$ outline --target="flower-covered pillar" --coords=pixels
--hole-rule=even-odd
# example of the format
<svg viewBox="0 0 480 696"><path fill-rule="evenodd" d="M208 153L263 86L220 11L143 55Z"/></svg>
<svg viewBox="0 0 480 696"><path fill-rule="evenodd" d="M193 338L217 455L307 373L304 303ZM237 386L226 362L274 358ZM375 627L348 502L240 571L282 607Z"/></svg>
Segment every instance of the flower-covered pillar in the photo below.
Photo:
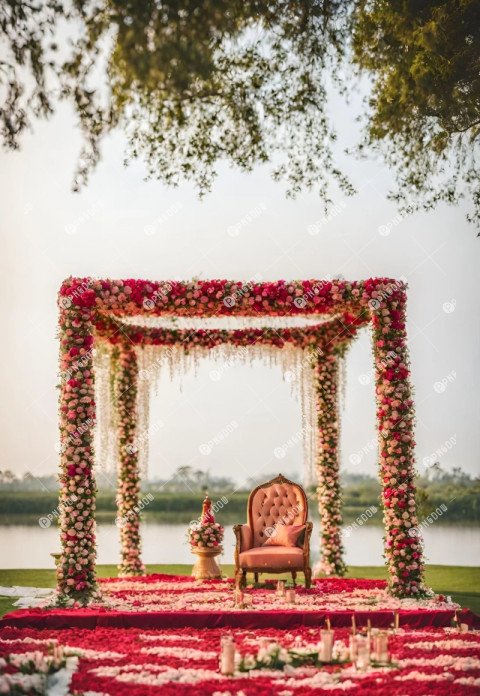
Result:
<svg viewBox="0 0 480 696"><path fill-rule="evenodd" d="M62 287L59 298L60 314L59 322L60 336L60 395L59 399L60 431L60 477L59 514L61 555L57 568L57 600L60 605L87 604L96 593L95 561L96 557L95 514L96 485L94 471L93 433L95 422L94 379L93 370L93 342L90 303L86 302L80 306L73 304L75 288Z"/></svg>
<svg viewBox="0 0 480 696"><path fill-rule="evenodd" d="M117 525L120 529L121 547L121 562L118 573L123 576L141 575L146 570L141 560L140 515L139 499L140 495L140 475L138 463L138 447L136 438L137 420L137 389L138 369L136 353L131 347L119 347L115 368L115 396L117 415L118 441L118 477L117 500Z"/></svg>
<svg viewBox="0 0 480 696"><path fill-rule="evenodd" d="M399 597L417 596L425 591L423 584L424 567L422 557L422 546L417 529L417 525L414 477L414 406L412 395L406 335L406 291L403 283L391 282L377 285L370 295L369 303L372 315L376 384L377 419L379 434L379 464L384 512L385 540L385 558L389 573L390 592Z"/></svg>
<svg viewBox="0 0 480 696"><path fill-rule="evenodd" d="M314 373L317 419L317 454L316 469L318 485L317 492L321 524L320 541L320 562L317 569L328 575L344 575L346 569L343 559L343 547L341 539L342 511L341 487L339 477L339 440L340 432L339 409L339 357L335 351L331 350L316 358L313 367Z"/></svg>

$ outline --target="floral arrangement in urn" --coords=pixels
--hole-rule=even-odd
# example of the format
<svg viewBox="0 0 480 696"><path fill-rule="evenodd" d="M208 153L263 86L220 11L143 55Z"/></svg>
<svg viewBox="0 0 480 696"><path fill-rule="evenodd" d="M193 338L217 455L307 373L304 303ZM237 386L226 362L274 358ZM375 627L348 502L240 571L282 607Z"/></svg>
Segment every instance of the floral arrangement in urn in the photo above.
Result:
<svg viewBox="0 0 480 696"><path fill-rule="evenodd" d="M188 529L188 539L191 546L195 548L207 549L220 547L223 540L224 532L224 527L215 521L214 514L212 508L212 503L207 493L204 502L203 500L202 514L199 520L191 522Z"/></svg>

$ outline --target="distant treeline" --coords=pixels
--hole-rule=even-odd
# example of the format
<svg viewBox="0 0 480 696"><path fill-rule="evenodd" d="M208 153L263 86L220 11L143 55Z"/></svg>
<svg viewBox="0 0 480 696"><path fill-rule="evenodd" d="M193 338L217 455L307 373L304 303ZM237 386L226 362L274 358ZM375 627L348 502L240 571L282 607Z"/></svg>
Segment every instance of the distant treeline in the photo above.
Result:
<svg viewBox="0 0 480 696"><path fill-rule="evenodd" d="M440 476L433 479L418 478L417 483L418 514L421 519L443 505L447 507L441 518L441 522L457 522L461 521L476 522L480 521L480 481L469 478L463 480L449 476L447 480L442 480ZM144 488L144 493L151 493L154 498L145 505L145 511L153 514L161 521L186 522L196 518L201 510L202 492L178 492L159 490L156 485L150 484ZM6 523L18 521L18 516L39 517L51 514L58 506L58 497L55 491L46 492L14 490L0 490L0 522ZM348 476L343 488L343 511L346 521L354 519L368 508L374 506L379 508L372 521L381 521L380 487L378 481L370 477L360 476L356 477ZM217 518L226 523L245 520L248 491L236 491L233 495L227 487L222 490L208 489L212 502L217 503ZM99 519L112 517L116 514L115 492L111 490L100 490L97 496L97 510ZM309 491L310 516L316 517L318 513L314 489Z"/></svg>

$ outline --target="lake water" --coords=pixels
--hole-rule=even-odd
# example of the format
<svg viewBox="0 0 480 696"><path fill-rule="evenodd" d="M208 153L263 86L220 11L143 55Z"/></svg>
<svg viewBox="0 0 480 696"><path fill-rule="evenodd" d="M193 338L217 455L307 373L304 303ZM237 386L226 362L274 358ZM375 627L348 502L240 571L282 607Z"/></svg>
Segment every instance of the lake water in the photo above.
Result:
<svg viewBox="0 0 480 696"><path fill-rule="evenodd" d="M54 526L45 529L34 525L18 525L0 526L0 568L45 568L54 567L49 553L59 551L58 529ZM424 531L426 562L433 564L475 566L480 565L480 527L433 524ZM159 523L147 519L142 523L143 561L148 564L192 563L193 558L185 539L186 525ZM346 562L350 565L383 565L382 552L382 527L370 524L353 530L343 535L346 552ZM97 528L98 542L98 564L118 564L119 531L113 523L99 523ZM230 524L226 529L222 563L233 563L234 535ZM313 563L318 557L318 522L314 524L311 548Z"/></svg>

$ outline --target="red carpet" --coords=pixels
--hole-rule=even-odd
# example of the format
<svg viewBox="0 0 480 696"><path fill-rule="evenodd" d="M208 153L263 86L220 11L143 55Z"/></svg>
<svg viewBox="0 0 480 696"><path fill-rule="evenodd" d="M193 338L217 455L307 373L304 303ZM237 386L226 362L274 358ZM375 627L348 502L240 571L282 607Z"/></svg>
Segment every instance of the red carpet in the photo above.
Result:
<svg viewBox="0 0 480 696"><path fill-rule="evenodd" d="M367 612L335 611L304 612L300 611L242 611L226 613L217 611L171 612L126 612L106 611L101 609L49 610L31 609L12 612L4 616L0 621L0 629L7 626L21 628L25 627L54 629L107 627L153 629L175 629L192 627L196 629L229 627L247 629L266 628L290 629L301 626L310 627L322 626L328 616L333 628L350 627L354 613L357 627L366 627L369 619L372 627L381 628L389 627L393 622L392 611L371 611ZM399 612L401 628L450 627L456 611L419 611ZM467 624L471 628L480 629L480 618L468 609L457 611L458 622Z"/></svg>
<svg viewBox="0 0 480 696"><path fill-rule="evenodd" d="M90 630L72 629L62 630L5 628L0 631L0 658L8 659L9 653L31 659L33 651L48 654L52 642L62 646L67 653L79 655L79 664L68 693L74 696L89 694L100 696L218 696L314 696L327 693L331 696L440 696L477 696L480 688L480 633L462 633L449 629L400 630L389 634L388 645L392 660L390 668L371 666L367 672L357 671L351 663L324 665L320 668L290 665L288 671L263 669L227 677L220 674L218 658L224 629L158 631L100 628ZM319 629L299 628L293 632L272 629L251 631L239 629L233 632L239 656L253 655L276 643L287 649L312 651L320 638ZM335 629L335 651L345 651L349 643L350 630Z"/></svg>
<svg viewBox="0 0 480 696"><path fill-rule="evenodd" d="M441 596L426 600L396 600L385 593L385 583L379 580L331 579L317 580L310 591L299 586L295 605L286 604L282 598L277 597L272 585L246 591L253 600L253 609L235 610L233 603L232 581L214 581L200 584L185 576L152 575L140 578L108 579L99 582L107 606L98 605L87 608L51 609L24 609L9 613L0 620L0 627L25 627L54 629L107 627L153 629L206 628L241 628L245 629L266 628L289 629L302 626L311 627L322 626L328 616L333 627L339 628L351 626L353 614L358 627L366 626L369 619L372 627L384 628L393 625L395 612L398 611L400 626L415 628L449 626L457 613L458 621L472 628L480 628L480 618L467 609L461 610Z"/></svg>

